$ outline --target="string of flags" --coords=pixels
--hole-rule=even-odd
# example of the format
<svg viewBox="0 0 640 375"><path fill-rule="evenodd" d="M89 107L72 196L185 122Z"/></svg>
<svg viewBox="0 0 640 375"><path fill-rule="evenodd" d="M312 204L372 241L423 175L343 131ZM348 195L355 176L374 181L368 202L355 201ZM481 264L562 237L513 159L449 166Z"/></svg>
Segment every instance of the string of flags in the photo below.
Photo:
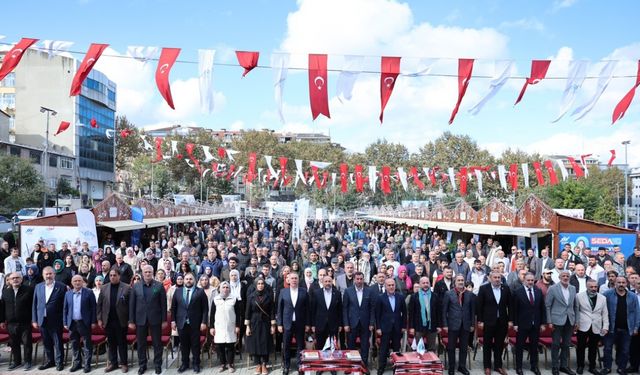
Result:
<svg viewBox="0 0 640 375"><path fill-rule="evenodd" d="M569 71L558 114L551 122L557 122L574 108L570 115L579 120L591 111L606 89L614 76L614 71L618 61L604 61L599 73L596 90L583 102L576 104L576 95L587 77L590 61L576 60L570 62ZM157 88L169 107L175 109L169 81L169 75L181 52L181 48L168 48L129 46L127 50L128 57L146 64L152 60L157 60L155 79ZM431 68L440 59L420 59L417 69L410 71L402 71L403 57L380 56L380 81L380 108L379 121L383 122L384 112L399 77L412 78L433 75ZM320 114L330 119L328 63L330 56L326 54L308 54L308 81L311 117L314 121ZM38 48L33 46L39 39L23 38L8 51L0 68L0 80L14 70L27 50L33 48L48 52L50 58L70 49L73 42L44 40ZM208 114L214 109L213 77L215 62L215 50L198 50L198 71L201 109ZM336 87L336 96L342 103L351 99L354 85L361 73L374 73L363 69L363 56L341 56L343 64L341 69L331 69L339 72ZM490 80L488 89L478 102L468 110L471 115L477 115L488 101L496 95L509 79L521 79L512 75L513 60L495 60L494 73ZM282 105L284 89L290 67L290 53L272 53L270 67L274 73L274 96L281 121L285 122ZM74 77L70 90L70 96L78 95L84 80L100 58L109 44L92 43L87 51ZM458 95L448 123L453 123L473 76L474 59L459 58L458 63ZM531 60L530 75L524 79L524 83L514 105L521 102L527 89L531 86L539 84L547 78L547 73L553 61L549 60ZM623 118L633 99L637 88L640 84L640 59L635 83L615 107L612 114L612 124ZM237 64L244 69L241 77L245 77L259 65L260 53L256 51L236 51Z"/></svg>

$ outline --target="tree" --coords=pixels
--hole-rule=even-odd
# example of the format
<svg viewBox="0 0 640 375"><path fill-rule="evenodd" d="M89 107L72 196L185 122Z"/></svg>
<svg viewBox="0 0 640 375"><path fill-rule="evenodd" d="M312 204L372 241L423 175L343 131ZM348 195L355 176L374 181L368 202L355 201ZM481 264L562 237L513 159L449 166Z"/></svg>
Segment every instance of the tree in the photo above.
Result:
<svg viewBox="0 0 640 375"><path fill-rule="evenodd" d="M598 203L594 213L593 220L613 225L620 225L621 215L617 211L617 209L612 200L604 196L599 196Z"/></svg>
<svg viewBox="0 0 640 375"><path fill-rule="evenodd" d="M41 206L44 189L44 184L41 176L34 168L28 160L12 156L0 156L0 211L5 213L14 212L24 207Z"/></svg>
<svg viewBox="0 0 640 375"><path fill-rule="evenodd" d="M66 178L60 177L57 184L56 191L57 195L62 195L79 196L79 192L75 187L74 189Z"/></svg>
<svg viewBox="0 0 640 375"><path fill-rule="evenodd" d="M116 138L116 170L125 170L131 160L141 153L141 150L143 150L142 143L137 127L133 124L124 116L117 116L116 121L115 140ZM125 132L129 135L125 137L121 136L121 132Z"/></svg>

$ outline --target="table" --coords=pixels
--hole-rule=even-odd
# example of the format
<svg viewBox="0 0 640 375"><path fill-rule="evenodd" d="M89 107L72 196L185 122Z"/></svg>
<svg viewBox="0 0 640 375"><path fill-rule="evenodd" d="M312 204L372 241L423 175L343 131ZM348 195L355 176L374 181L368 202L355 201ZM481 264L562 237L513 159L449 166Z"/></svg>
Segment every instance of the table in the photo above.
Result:
<svg viewBox="0 0 640 375"><path fill-rule="evenodd" d="M444 367L442 362L435 352L426 352L422 355L416 352L407 352L399 354L395 352L391 354L391 359L394 366L394 374L409 375L443 375Z"/></svg>
<svg viewBox="0 0 640 375"><path fill-rule="evenodd" d="M358 375L367 372L358 350L336 350L332 351L308 350L303 350L300 357L301 361L298 367L300 372L304 372L308 375L312 372L321 371L325 372L332 371L349 372Z"/></svg>

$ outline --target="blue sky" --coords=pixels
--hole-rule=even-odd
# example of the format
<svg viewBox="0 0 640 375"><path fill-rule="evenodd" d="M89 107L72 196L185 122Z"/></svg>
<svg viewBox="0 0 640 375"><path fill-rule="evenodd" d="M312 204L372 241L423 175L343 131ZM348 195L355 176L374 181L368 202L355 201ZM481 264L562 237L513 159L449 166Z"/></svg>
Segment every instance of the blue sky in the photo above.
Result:
<svg viewBox="0 0 640 375"><path fill-rule="evenodd" d="M377 67L380 55L400 55L407 66L421 57L446 58L433 67L433 73L456 73L457 57L477 58L474 74L492 75L494 59L514 59L513 77L528 75L531 59L554 58L548 76L565 77L569 59L590 59L589 77L598 73L601 60L620 59L615 76L634 76L640 56L640 37L634 32L640 7L637 1L600 2L581 0L547 1L392 1L388 0L212 1L40 1L10 2L6 3L0 34L7 36L2 42L13 42L22 37L74 41L73 50L85 51L91 42L110 43L109 54L125 54L128 45L183 48L179 60L197 61L197 48L217 49L216 62L235 63L234 49L261 51L260 65L269 65L272 51L292 52L292 66L305 67L307 53L329 53L329 65L339 68L343 54L362 54L367 56L367 66ZM273 96L273 72L269 69L257 69L241 80L242 67L215 66L216 110L211 114L200 113L196 64L176 64L171 74L173 96L178 110L170 111L156 90L153 76L156 64L103 57L97 67L117 82L119 90L118 110L139 125L166 123L195 124L211 128L243 129L260 128L331 133L333 139L355 152L379 137L404 144L413 152L445 131L469 135L496 155L509 146L531 152L579 154L592 152L605 161L613 147L622 155L621 140L630 139L633 145L640 143L640 98L633 102L624 119L610 126L613 107L633 84L635 78L615 78L592 112L578 123L566 115L559 123L549 123L559 110L564 80L547 80L529 88L522 102L515 109L513 105L524 78L511 79L498 95L474 118L466 112L488 88L489 79L473 78L454 125L446 124L457 97L457 79L444 77L400 78L385 113L385 124L378 123L379 103L378 75L361 73L351 101L341 103L333 97L337 75L329 74L331 121L323 118L311 122L306 72L291 71L284 90L286 124L279 121ZM595 80L587 79L576 102L583 102L595 86ZM629 148L630 165L640 165L640 147Z"/></svg>

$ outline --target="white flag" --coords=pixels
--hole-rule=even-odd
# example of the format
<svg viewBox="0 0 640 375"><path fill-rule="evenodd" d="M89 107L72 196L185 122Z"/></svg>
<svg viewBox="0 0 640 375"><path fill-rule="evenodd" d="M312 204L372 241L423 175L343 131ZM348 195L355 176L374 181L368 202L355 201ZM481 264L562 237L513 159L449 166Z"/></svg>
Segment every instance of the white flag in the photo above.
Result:
<svg viewBox="0 0 640 375"><path fill-rule="evenodd" d="M408 187L407 178L407 173L405 172L403 167L398 167L397 170L398 170L398 174L400 181L401 184L404 190L407 191Z"/></svg>
<svg viewBox="0 0 640 375"><path fill-rule="evenodd" d="M267 166L272 178L278 178L278 174L273 167L271 161L272 163L272 156L266 155L264 155L265 160L267 164Z"/></svg>
<svg viewBox="0 0 640 375"><path fill-rule="evenodd" d="M277 54L272 54L271 66L274 72L274 95L278 110L281 122L285 124L285 119L283 113L283 94L284 84L286 80L289 66L289 62L290 56L288 53L279 53Z"/></svg>
<svg viewBox="0 0 640 375"><path fill-rule="evenodd" d="M235 179L240 173L243 169L245 167L241 166L234 172L235 173L231 176Z"/></svg>
<svg viewBox="0 0 640 375"><path fill-rule="evenodd" d="M159 57L159 47L132 46L128 46L127 50L127 54L132 57L136 60L145 63L150 60Z"/></svg>
<svg viewBox="0 0 640 375"><path fill-rule="evenodd" d="M234 155L238 153L239 153L239 151L231 149L225 149L225 153L230 161L235 161L234 159Z"/></svg>
<svg viewBox="0 0 640 375"><path fill-rule="evenodd" d="M615 66L617 65L617 61L608 61L603 67L600 72L595 93L589 100L584 103L580 105L573 111L571 115L574 116L576 121L582 118L591 111L605 90L608 86L612 78Z"/></svg>
<svg viewBox="0 0 640 375"><path fill-rule="evenodd" d="M375 193L376 189L376 183L378 178L377 174L377 170L376 166L368 166L369 186L370 184L371 191Z"/></svg>
<svg viewBox="0 0 640 375"><path fill-rule="evenodd" d="M70 47L75 43L67 41L62 41L44 40L42 43L43 47L48 54L49 58L50 59L64 52L68 51Z"/></svg>
<svg viewBox="0 0 640 375"><path fill-rule="evenodd" d="M448 171L450 182L452 186L453 191L456 191L457 189L455 178L455 171L453 167L449 167L448 170Z"/></svg>
<svg viewBox="0 0 640 375"><path fill-rule="evenodd" d="M555 160L558 165L561 172L562 177L565 182L568 178L568 172L562 160L558 159Z"/></svg>
<svg viewBox="0 0 640 375"><path fill-rule="evenodd" d="M580 89L585 80L589 62L585 60L574 60L570 62L569 73L563 95L562 102L558 116L551 122L554 123L558 121L568 112L574 101L576 96L576 92Z"/></svg>
<svg viewBox="0 0 640 375"><path fill-rule="evenodd" d="M500 184L502 188L506 191L508 190L507 187L506 175L507 173L504 165L498 165L498 171Z"/></svg>
<svg viewBox="0 0 640 375"><path fill-rule="evenodd" d="M152 145L148 142L145 135L140 134L140 136L143 142L143 148L148 151L152 150L154 149Z"/></svg>
<svg viewBox="0 0 640 375"><path fill-rule="evenodd" d="M202 162L207 163L213 160L218 160L211 154L210 150L210 146L207 146L203 145L202 147L205 158ZM175 141L172 141L172 148L173 146L173 142Z"/></svg>
<svg viewBox="0 0 640 375"><path fill-rule="evenodd" d="M337 173L333 172L331 175L332 181L332 188L336 187L335 186L336 179L337 177Z"/></svg>
<svg viewBox="0 0 640 375"><path fill-rule="evenodd" d="M524 181L525 187L529 188L529 174L528 163L522 163L521 166L524 179Z"/></svg>
<svg viewBox="0 0 640 375"><path fill-rule="evenodd" d="M214 109L215 103L215 94L213 86L213 78L214 64L215 50L205 50L201 49L198 50L199 60L198 64L199 76L200 105L202 112L210 114Z"/></svg>
<svg viewBox="0 0 640 375"><path fill-rule="evenodd" d="M263 169L264 168L259 167L258 170L258 180L260 184L264 185L264 181L262 181L262 177L261 176Z"/></svg>
<svg viewBox="0 0 640 375"><path fill-rule="evenodd" d="M411 348L414 352L417 348L417 345L416 338L414 337L411 344Z"/></svg>
<svg viewBox="0 0 640 375"><path fill-rule="evenodd" d="M299 159L295 159L296 173L295 181L294 182L294 186L297 186L298 181L301 179L305 184L306 186L307 182L304 175L304 174L302 170L302 163L303 161Z"/></svg>
<svg viewBox="0 0 640 375"><path fill-rule="evenodd" d="M478 169L475 169L474 171L477 181L478 191L479 193L483 193L483 180L482 171Z"/></svg>
<svg viewBox="0 0 640 375"><path fill-rule="evenodd" d="M174 140L171 140L171 155L174 156L179 153L178 152L177 146L178 142Z"/></svg>
<svg viewBox="0 0 640 375"><path fill-rule="evenodd" d="M362 69L362 65L364 57L356 55L345 55L343 66L337 80L336 95L341 102L343 99L348 101L351 100L353 88Z"/></svg>
<svg viewBox="0 0 640 375"><path fill-rule="evenodd" d="M511 74L512 64L513 66L513 61L509 60L500 60L495 62L493 79L491 80L489 90L480 100L477 104L472 107L468 112L472 115L477 115L484 106L504 85L508 80Z"/></svg>
<svg viewBox="0 0 640 375"><path fill-rule="evenodd" d="M414 59L410 58L403 59L402 70L401 75L409 77L418 77L425 76L429 74L433 66L440 59L428 58L419 58L416 64L412 63Z"/></svg>

